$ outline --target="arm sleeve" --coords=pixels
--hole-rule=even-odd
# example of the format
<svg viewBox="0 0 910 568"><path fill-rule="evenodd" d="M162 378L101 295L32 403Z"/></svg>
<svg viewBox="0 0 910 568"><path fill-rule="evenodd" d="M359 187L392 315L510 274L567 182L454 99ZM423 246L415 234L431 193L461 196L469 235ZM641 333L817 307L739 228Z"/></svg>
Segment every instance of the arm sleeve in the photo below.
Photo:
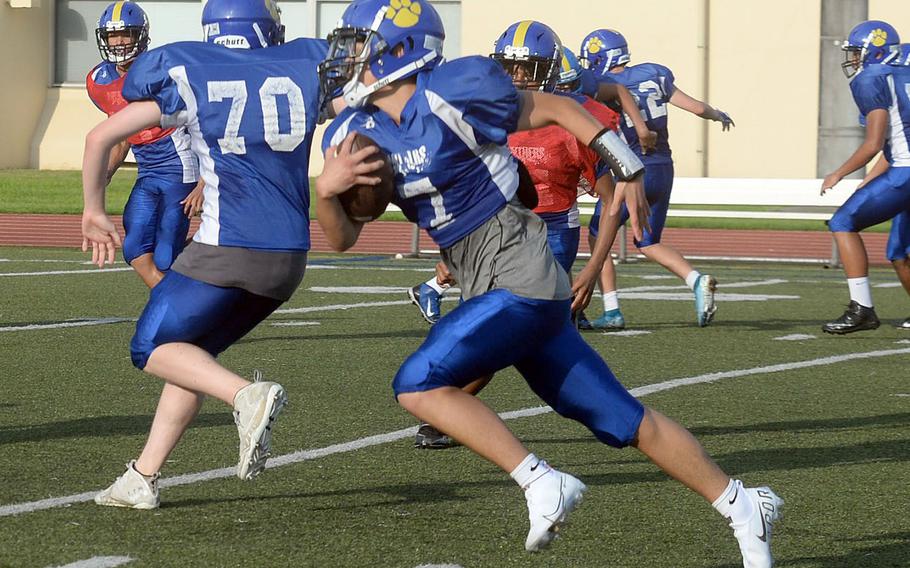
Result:
<svg viewBox="0 0 910 568"><path fill-rule="evenodd" d="M885 75L864 75L862 73L851 82L851 89L853 96L862 116L866 116L872 111L878 109L889 109L892 104L891 92Z"/></svg>
<svg viewBox="0 0 910 568"><path fill-rule="evenodd" d="M186 104L180 94L179 88L191 89L186 79L185 68L170 65L165 50L157 49L141 55L131 67L127 75L122 92L124 98L128 101L153 100L160 108L162 115L162 125L167 127L176 126L185 122L180 118L185 116ZM170 72L184 70L182 75L185 85L178 85L181 76L179 72L175 73L176 79Z"/></svg>
<svg viewBox="0 0 910 568"><path fill-rule="evenodd" d="M488 58L478 56L463 58L447 63L436 69L427 89L433 92L443 99L442 109L449 106L461 113L461 117L472 129L478 145L493 144L507 144L508 134L516 130L520 113L519 96L509 77L498 63Z"/></svg>

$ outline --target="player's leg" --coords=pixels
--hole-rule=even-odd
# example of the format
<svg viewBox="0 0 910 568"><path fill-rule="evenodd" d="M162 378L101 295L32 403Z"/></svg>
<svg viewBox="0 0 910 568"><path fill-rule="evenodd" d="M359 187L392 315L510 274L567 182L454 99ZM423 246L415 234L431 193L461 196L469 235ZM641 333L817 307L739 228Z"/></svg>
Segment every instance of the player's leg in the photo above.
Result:
<svg viewBox="0 0 910 568"><path fill-rule="evenodd" d="M590 321L590 329L611 330L623 330L626 324L619 305L618 291L616 284L616 270L612 259L608 257L604 264L599 277L599 284L603 305L603 313L597 318ZM621 223L617 223L616 230L611 234L599 235L599 223L603 213L603 200L598 200L595 210L589 225L589 245L592 251L598 238L610 238L615 239L615 235Z"/></svg>
<svg viewBox="0 0 910 568"><path fill-rule="evenodd" d="M701 327L708 325L712 320L716 311L715 293L717 285L716 278L710 275L703 275L698 271L676 250L660 241L666 223L674 177L674 169L672 164L650 166L645 175L646 190L651 208L649 218L650 231L646 231L641 242L637 243L642 253L650 260L656 262L684 281L694 294L697 325Z"/></svg>
<svg viewBox="0 0 910 568"><path fill-rule="evenodd" d="M540 341L569 319L569 301L549 302L522 298L500 289L470 300L445 317L434 327L426 341L404 364L395 379L395 392L400 404L420 419L437 425L476 453L508 472L524 491L528 502L531 527L525 545L527 550L537 550L547 545L553 537L552 527L561 523L579 500L585 486L573 477L556 471L530 453L510 431L498 416L478 399L457 388L479 374L490 373L528 355Z"/></svg>
<svg viewBox="0 0 910 568"><path fill-rule="evenodd" d="M247 381L218 364L214 357L248 332L280 305L281 301L254 295L240 289L213 286L171 271L153 290L148 304L137 324L137 331L131 343L132 356L135 366L166 380L149 437L141 455L115 483L96 497L96 502L105 505L139 508L155 508L158 502L157 488L152 489L157 473L198 411L204 395L214 396L234 407L241 444L241 458L238 464L238 476L247 479L259 473L264 467L270 441L272 423L286 402L284 389L275 383Z"/></svg>
<svg viewBox="0 0 910 568"><path fill-rule="evenodd" d="M190 220L184 212L184 207L181 202L185 199L194 188L196 184L170 183L161 182L159 191L158 218L154 252L154 261L157 268L163 272L168 270L186 245L190 224Z"/></svg>
<svg viewBox="0 0 910 568"><path fill-rule="evenodd" d="M163 278L163 273L155 265L154 257L156 229L158 225L158 214L159 196L154 183L147 178L140 178L135 183L124 209L123 220L125 235L123 242L123 253L125 261L131 265L146 285L150 288L154 288Z"/></svg>
<svg viewBox="0 0 910 568"><path fill-rule="evenodd" d="M893 266L898 278L907 294L910 295L910 209L898 215L893 219L887 247L887 255ZM897 325L901 329L910 330L910 316Z"/></svg>
<svg viewBox="0 0 910 568"><path fill-rule="evenodd" d="M822 326L825 333L842 334L877 328L880 324L874 309L868 275L868 257L859 231L890 219L910 208L910 172L910 168L891 168L883 174L874 179L861 190L854 193L835 213L828 224L829 230L833 233L844 268L851 300L847 309L841 317Z"/></svg>
<svg viewBox="0 0 910 568"><path fill-rule="evenodd" d="M748 529L764 526L762 512L774 512L766 521L772 523L782 502L767 488L745 490L748 497L737 501L736 495L743 489L741 484L730 479L707 454L695 438L683 427L659 413L642 406L618 381L600 356L585 342L571 326L565 325L561 332L516 366L536 393L560 414L580 422L590 429L600 441L615 447L634 446L668 474L703 497L723 515L730 518L743 555L745 566L771 566L770 539L760 540L761 530L752 535ZM769 506L773 511L761 510Z"/></svg>

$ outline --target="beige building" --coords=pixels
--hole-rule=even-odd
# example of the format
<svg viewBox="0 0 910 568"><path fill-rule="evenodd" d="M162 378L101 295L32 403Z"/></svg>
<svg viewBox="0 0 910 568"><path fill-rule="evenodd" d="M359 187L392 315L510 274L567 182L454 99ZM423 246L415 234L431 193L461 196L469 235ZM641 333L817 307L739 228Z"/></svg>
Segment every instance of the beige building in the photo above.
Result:
<svg viewBox="0 0 910 568"><path fill-rule="evenodd" d="M655 61L672 68L679 88L728 112L737 123L731 134L675 108L670 111L671 139L679 176L802 178L818 177L822 84L841 90L838 110L847 125L855 124L855 110L844 106L843 95L849 96L846 80L836 83L823 81L821 49L838 51L834 36L822 38L823 18L837 17L839 9L864 17L888 20L910 41L910 2L904 0L651 0L644 2L565 0L557 3L541 0L446 0L433 2L442 15L448 30L447 56L489 53L493 41L513 21L536 18L555 28L567 46L577 50L583 36L596 26L619 29L629 41L633 62ZM79 169L85 133L103 117L87 98L83 82L86 73L98 60L94 34L95 22L108 0L0 0L0 76L7 82L0 91L0 168ZM200 38L201 1L195 0L143 0L139 2L150 16L152 47L175 41ZM289 37L326 35L348 2L333 0L286 0L281 5ZM321 168L321 158L314 152L313 172Z"/></svg>

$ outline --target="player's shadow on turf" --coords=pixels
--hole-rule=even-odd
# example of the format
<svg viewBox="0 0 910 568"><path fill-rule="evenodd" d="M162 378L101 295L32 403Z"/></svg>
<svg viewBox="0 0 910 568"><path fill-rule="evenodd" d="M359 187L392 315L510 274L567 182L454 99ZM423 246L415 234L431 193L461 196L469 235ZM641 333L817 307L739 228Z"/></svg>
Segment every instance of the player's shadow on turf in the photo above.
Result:
<svg viewBox="0 0 910 568"><path fill-rule="evenodd" d="M138 416L118 416L96 417L25 426L0 428L0 446L7 444L83 437L92 438L126 435L144 435L148 433L153 418L150 414ZM214 427L234 425L231 413L200 414L193 423L193 427Z"/></svg>
<svg viewBox="0 0 910 568"><path fill-rule="evenodd" d="M428 504L459 501L473 501L485 495L484 489L496 488L504 490L513 486L514 482L507 478L498 478L481 481L463 482L394 484L333 491L297 492L268 495L253 495L222 498L193 498L163 503L162 507L169 508L203 507L213 504L252 502L258 503L273 500L299 500L307 502L306 510L311 511L359 510L381 506L397 506L407 503L419 503ZM332 501L323 506L312 504L313 499L327 498ZM367 500L358 500L359 495L368 496Z"/></svg>
<svg viewBox="0 0 910 568"><path fill-rule="evenodd" d="M687 428L695 437L722 436L733 434L746 434L754 432L785 432L792 433L818 431L830 432L837 429L850 429L876 427L883 427L892 428L898 426L910 426L910 413L895 413L886 415L823 419L819 420L801 420L761 423L757 424L730 426L704 426Z"/></svg>
<svg viewBox="0 0 910 568"><path fill-rule="evenodd" d="M360 339L403 339L408 338L425 339L428 331L424 330L410 330L392 332L378 333L330 334L324 334L281 336L277 336L246 338L234 343L237 344L249 344L265 342L284 341L313 341L342 340L346 341Z"/></svg>
<svg viewBox="0 0 910 568"><path fill-rule="evenodd" d="M910 556L910 532L853 537L836 536L837 541L854 542L892 540L896 542L863 547L841 554L822 555L793 558L777 558L775 565L781 567L823 566L827 568L888 567L906 567ZM741 568L742 564L725 564L716 568ZM832 540L836 537L831 535Z"/></svg>

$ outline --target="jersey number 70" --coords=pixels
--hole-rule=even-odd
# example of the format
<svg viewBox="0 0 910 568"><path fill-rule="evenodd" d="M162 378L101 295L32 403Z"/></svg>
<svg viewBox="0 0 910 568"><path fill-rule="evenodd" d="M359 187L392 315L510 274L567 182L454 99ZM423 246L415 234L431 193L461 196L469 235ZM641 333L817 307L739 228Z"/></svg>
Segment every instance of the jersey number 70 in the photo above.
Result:
<svg viewBox="0 0 910 568"><path fill-rule="evenodd" d="M262 113L264 140L272 150L280 152L292 152L303 142L307 134L306 111L302 89L288 77L267 77L258 91ZM245 137L240 135L241 123L248 96L246 82L241 80L207 81L208 102L221 102L228 98L232 101L223 137L217 140L222 154L246 154L246 144ZM290 132L282 133L279 128L277 96L287 96L290 113Z"/></svg>

